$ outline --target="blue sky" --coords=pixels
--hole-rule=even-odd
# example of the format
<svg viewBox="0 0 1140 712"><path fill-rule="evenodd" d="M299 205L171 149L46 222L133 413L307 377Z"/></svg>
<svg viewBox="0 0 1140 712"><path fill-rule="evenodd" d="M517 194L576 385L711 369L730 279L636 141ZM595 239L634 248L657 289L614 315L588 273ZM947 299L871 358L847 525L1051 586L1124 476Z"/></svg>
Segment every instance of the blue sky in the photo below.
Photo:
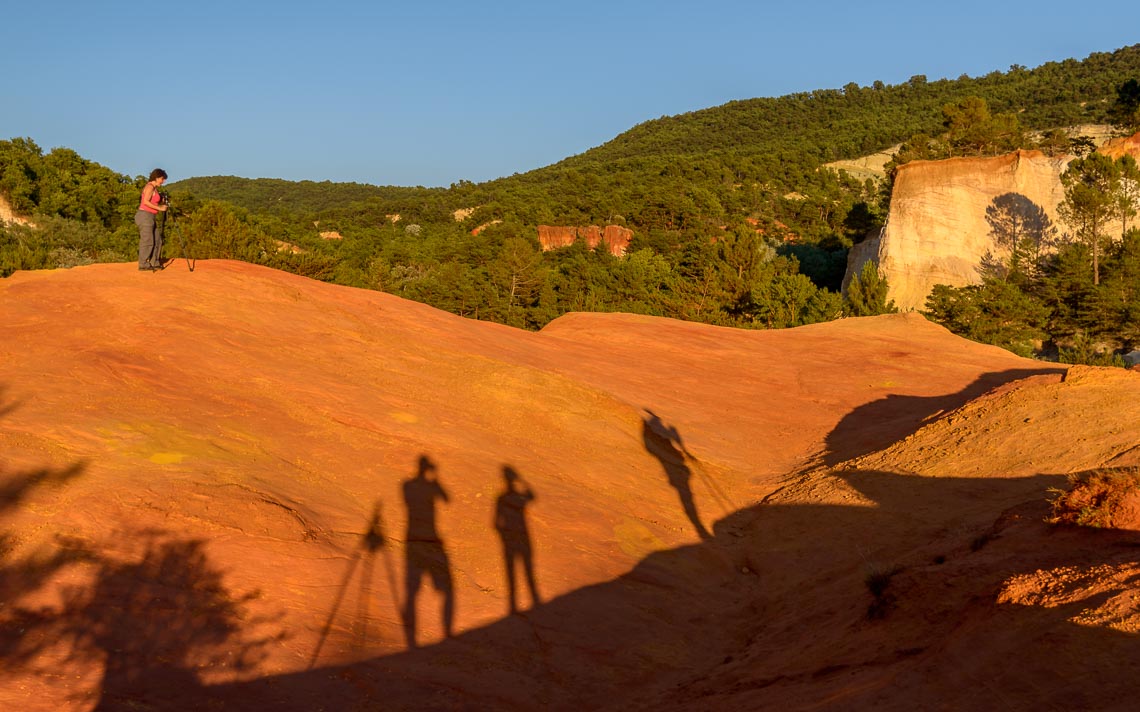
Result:
<svg viewBox="0 0 1140 712"><path fill-rule="evenodd" d="M1109 0L1097 3L905 2L756 1L584 0L570 3L347 0L315 2L245 0L132 3L57 0L4 4L0 34L0 139L29 136L46 151L61 145L131 177L163 166L173 179L211 175L362 182L380 185L445 186L462 179L478 182L545 166L603 143L640 122L742 99L872 82L900 83L919 73L936 80L1087 56L1140 42L1140 2Z"/></svg>

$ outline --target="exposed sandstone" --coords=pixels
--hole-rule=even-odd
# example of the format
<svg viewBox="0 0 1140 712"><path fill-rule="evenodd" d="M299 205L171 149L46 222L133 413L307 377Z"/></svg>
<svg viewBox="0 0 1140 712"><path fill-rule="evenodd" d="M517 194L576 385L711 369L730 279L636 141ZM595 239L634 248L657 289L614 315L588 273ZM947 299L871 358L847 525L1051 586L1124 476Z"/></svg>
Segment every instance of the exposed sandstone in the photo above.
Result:
<svg viewBox="0 0 1140 712"><path fill-rule="evenodd" d="M1014 205L1018 210L1043 212L1046 224L1064 235L1067 228L1059 220L1058 207L1065 197L1060 177L1074 156L1049 157L1038 151L1020 150L1003 156L982 158L954 158L937 161L915 161L898 168L886 229L850 255L845 283L858 272L867 259L875 259L889 284L889 296L901 310L921 310L934 285L943 284L957 287L980 283L979 267L988 253L998 257L1006 256L995 237L996 228L990 216L995 207ZM1127 152L1140 156L1140 134L1108 143L1104 151L1115 158ZM1109 232L1119 232L1119 225L1109 225Z"/></svg>
<svg viewBox="0 0 1140 712"><path fill-rule="evenodd" d="M867 261L876 259L880 240L880 232L870 235L863 241L855 244L848 251L846 271L842 283L842 291L846 291L852 279L859 274L862 267Z"/></svg>
<svg viewBox="0 0 1140 712"><path fill-rule="evenodd" d="M7 223L22 224L32 224L28 220L15 214L7 200L1 193L0 196L0 226Z"/></svg>
<svg viewBox="0 0 1140 712"><path fill-rule="evenodd" d="M897 144L889 148L866 156L826 163L824 167L845 171L850 176L862 181L869 179L880 181L886 178L886 166L903 145ZM1115 130L1111 125L1103 124L1088 124L1070 127L1067 129L1070 136L1088 138L1098 145L1103 143L1110 139ZM1036 138L1040 135L1035 133Z"/></svg>
<svg viewBox="0 0 1140 712"><path fill-rule="evenodd" d="M274 240L275 244L277 248L277 252L288 252L292 254L303 254L307 252L298 245L284 241L278 240Z"/></svg>
<svg viewBox="0 0 1140 712"><path fill-rule="evenodd" d="M986 253L999 253L985 212L1000 195L1013 194L1022 196L1043 209L1055 226L1059 223L1057 208L1065 195L1059 178L1072 157L1051 158L1038 151L1018 151L1007 155L991 158L957 158L940 161L918 161L902 166L897 173L887 228L881 234L878 249L878 263L890 286L889 296L902 309L921 309L934 284L961 286L980 282L979 266Z"/></svg>
<svg viewBox="0 0 1140 712"><path fill-rule="evenodd" d="M1105 143L1098 151L1116 160L1126 154L1130 154L1134 157L1140 159L1140 132L1132 136L1113 139Z"/></svg>
<svg viewBox="0 0 1140 712"><path fill-rule="evenodd" d="M482 224L472 229L470 235L477 236L489 227L493 225L502 223L502 220L496 219Z"/></svg>
<svg viewBox="0 0 1140 712"><path fill-rule="evenodd" d="M850 160L842 160L824 164L828 167L844 171L858 180L882 180L886 173L885 167L899 150L902 144L896 144L888 149L866 156Z"/></svg>
<svg viewBox="0 0 1140 712"><path fill-rule="evenodd" d="M539 241L544 251L548 251L569 246L580 240L584 241L589 249L593 250L604 240L611 254L619 257L625 255L633 235L632 230L616 225L608 225L603 228L597 226L575 227L538 225L537 229Z"/></svg>

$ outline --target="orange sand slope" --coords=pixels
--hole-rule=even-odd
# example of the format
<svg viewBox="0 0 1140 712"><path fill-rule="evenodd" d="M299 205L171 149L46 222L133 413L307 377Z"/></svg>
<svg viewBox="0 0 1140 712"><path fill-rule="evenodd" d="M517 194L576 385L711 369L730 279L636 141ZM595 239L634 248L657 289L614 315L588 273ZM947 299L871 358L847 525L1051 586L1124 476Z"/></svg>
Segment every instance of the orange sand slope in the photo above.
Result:
<svg viewBox="0 0 1140 712"><path fill-rule="evenodd" d="M1073 471L1140 465L1140 373L1052 366L965 341L914 315L854 319L784 331L748 332L625 314L568 314L537 334L463 319L389 295L334 286L242 263L206 261L149 275L123 264L18 274L0 283L0 709L526 709L907 708L1028 708L1060 704L1124 709L1137 685L1136 535L1048 527L1046 493Z"/></svg>

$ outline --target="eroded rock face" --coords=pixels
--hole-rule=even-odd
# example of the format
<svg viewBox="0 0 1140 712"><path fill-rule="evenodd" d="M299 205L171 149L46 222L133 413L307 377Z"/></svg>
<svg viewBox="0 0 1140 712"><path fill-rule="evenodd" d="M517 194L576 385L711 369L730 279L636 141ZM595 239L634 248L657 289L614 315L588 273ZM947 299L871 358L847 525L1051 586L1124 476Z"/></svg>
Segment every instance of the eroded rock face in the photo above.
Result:
<svg viewBox="0 0 1140 712"><path fill-rule="evenodd" d="M1059 221L1058 208L1065 196L1060 177L1074 156L1049 157L1038 151L1020 150L1000 157L956 158L937 161L915 161L902 166L896 175L887 227L850 254L846 282L858 273L866 259L875 259L889 286L888 296L902 310L921 310L934 285L943 284L957 287L981 283L980 267L988 253L1001 260L1009 257L1000 237L1013 229L1044 238L1052 232L1062 237L1068 228ZM1109 142L1100 150L1115 158L1128 153L1140 157L1140 134ZM1119 233L1119 224L1108 226L1109 233Z"/></svg>
<svg viewBox="0 0 1140 712"><path fill-rule="evenodd" d="M19 224L31 224L26 218L16 215L4 196L0 193L0 227L6 223Z"/></svg>
<svg viewBox="0 0 1140 712"><path fill-rule="evenodd" d="M1134 157L1140 158L1140 132L1129 137L1112 139L1107 141L1098 151L1114 159L1117 159L1128 153Z"/></svg>
<svg viewBox="0 0 1140 712"><path fill-rule="evenodd" d="M576 227L538 225L537 229L539 241L544 251L566 247L582 239L592 251L604 240L611 254L619 257L625 255L633 235L631 230L617 225Z"/></svg>
<svg viewBox="0 0 1140 712"><path fill-rule="evenodd" d="M1042 229L1060 224L1057 208L1065 196L1059 177L1073 157L1050 158L1038 151L1019 151L994 158L959 158L936 161L918 161L902 166L897 174L887 227L880 236L876 258L889 286L889 296L901 310L921 310L935 284L962 286L981 282L979 267L987 253L1006 256L995 234L994 211L1004 205L1025 216L1038 212Z"/></svg>

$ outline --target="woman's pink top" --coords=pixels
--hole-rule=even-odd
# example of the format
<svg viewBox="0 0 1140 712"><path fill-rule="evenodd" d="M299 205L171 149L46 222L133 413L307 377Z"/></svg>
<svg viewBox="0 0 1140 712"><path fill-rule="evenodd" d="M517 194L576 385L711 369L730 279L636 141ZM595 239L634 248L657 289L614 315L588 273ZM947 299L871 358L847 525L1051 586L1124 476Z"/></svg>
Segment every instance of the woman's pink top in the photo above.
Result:
<svg viewBox="0 0 1140 712"><path fill-rule="evenodd" d="M156 206L160 204L161 197L157 189L151 191L150 204L143 202L143 199L140 195L140 202L139 209L156 215L159 211Z"/></svg>

